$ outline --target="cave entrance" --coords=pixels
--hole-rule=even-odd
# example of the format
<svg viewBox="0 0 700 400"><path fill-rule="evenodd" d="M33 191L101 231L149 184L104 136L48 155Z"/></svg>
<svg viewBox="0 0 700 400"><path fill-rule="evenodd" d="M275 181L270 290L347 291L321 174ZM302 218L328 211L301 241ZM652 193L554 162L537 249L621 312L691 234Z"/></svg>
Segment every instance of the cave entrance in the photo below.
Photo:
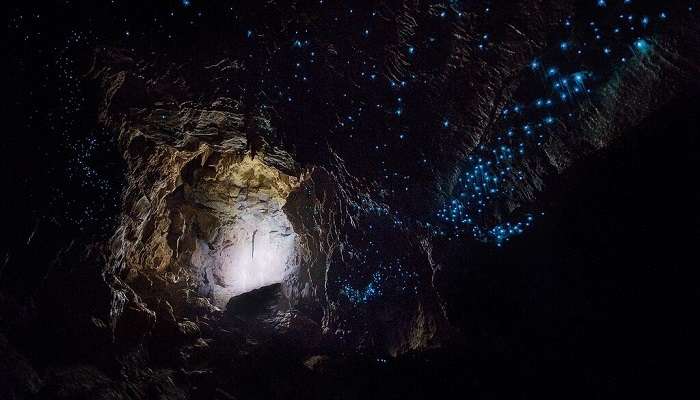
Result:
<svg viewBox="0 0 700 400"><path fill-rule="evenodd" d="M247 155L241 159L225 157L218 160L197 179L192 189L192 196L201 209L198 224L202 227L192 257L192 264L199 270L201 294L208 296L219 306L224 306L230 298L271 284L282 283L298 269L296 253L298 239L283 209L290 192L298 186L298 180Z"/></svg>

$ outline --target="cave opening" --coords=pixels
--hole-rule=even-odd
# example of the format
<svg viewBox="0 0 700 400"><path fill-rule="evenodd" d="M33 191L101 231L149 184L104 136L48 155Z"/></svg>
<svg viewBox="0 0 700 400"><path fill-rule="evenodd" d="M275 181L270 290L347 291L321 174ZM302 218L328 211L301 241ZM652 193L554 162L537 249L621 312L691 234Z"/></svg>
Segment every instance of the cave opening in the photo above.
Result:
<svg viewBox="0 0 700 400"><path fill-rule="evenodd" d="M196 215L196 224L194 249L191 256L191 264L199 278L198 287L201 294L207 296L218 306L225 306L231 298L269 285L280 284L282 288L298 269L298 259L297 255L298 238L283 208L289 193L299 185L298 179L247 155L242 157L225 156L210 158L197 175L189 193Z"/></svg>

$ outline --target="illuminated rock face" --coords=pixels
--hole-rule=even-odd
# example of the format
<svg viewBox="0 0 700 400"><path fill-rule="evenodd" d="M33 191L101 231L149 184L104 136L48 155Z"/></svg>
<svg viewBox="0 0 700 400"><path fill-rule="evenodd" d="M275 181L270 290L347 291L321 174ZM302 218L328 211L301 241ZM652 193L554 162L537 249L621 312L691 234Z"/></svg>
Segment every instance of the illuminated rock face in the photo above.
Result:
<svg viewBox="0 0 700 400"><path fill-rule="evenodd" d="M240 219L222 236L222 240L213 246L203 242L198 243L198 250L207 254L201 257L199 251L193 255L193 264L196 265L195 260L198 256L203 258L207 256L210 258L200 265L205 271L208 285L202 287L204 293L215 299L217 305L223 305L231 297L263 286L282 282L295 266L293 264L294 243L296 236L289 225L288 221L281 211L267 209L261 213L259 210L245 211L239 217Z"/></svg>
<svg viewBox="0 0 700 400"><path fill-rule="evenodd" d="M247 157L239 161L228 161L228 165L221 167L216 176L201 179L192 190L192 200L214 213L221 224L213 238L198 237L192 257L192 267L198 272L200 293L214 300L215 304L222 306L232 297L270 284L283 282L297 267L294 255L297 238L282 208L289 192L296 184L296 179L287 176L265 165L258 160Z"/></svg>
<svg viewBox="0 0 700 400"><path fill-rule="evenodd" d="M112 253L110 269L123 278L125 283L135 287L148 304L166 299L177 317L218 312L216 306L222 308L231 297L273 283L283 283L283 292L287 292L289 282L298 283L296 275L299 264L296 257L299 239L291 226L283 209L289 195L299 187L301 172L286 152L269 149L253 156L247 147L246 138L238 125L222 121L240 121L235 102L218 100L209 105L190 108L158 109L140 115L129 124L120 128L120 145L129 170L124 196L124 215L111 241ZM177 135L163 136L161 132L177 131ZM216 126L216 132L211 134L212 126Z"/></svg>

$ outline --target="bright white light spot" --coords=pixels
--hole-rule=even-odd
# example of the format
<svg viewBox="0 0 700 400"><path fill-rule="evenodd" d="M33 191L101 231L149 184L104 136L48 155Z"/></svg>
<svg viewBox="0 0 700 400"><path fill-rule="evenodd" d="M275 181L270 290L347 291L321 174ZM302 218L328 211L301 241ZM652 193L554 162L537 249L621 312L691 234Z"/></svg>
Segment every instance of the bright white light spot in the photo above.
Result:
<svg viewBox="0 0 700 400"><path fill-rule="evenodd" d="M282 282L287 274L287 268L288 260L293 252L295 236L282 210L277 210L271 215L253 211L243 215L228 234L230 245L221 251L220 256L223 262L223 278L226 285L222 292L230 297L272 284Z"/></svg>

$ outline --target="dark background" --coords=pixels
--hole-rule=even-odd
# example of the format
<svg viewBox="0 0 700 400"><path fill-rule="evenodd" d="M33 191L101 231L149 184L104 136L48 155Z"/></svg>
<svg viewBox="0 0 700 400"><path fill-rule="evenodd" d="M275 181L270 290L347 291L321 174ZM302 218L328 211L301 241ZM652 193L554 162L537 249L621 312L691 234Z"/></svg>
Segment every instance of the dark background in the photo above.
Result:
<svg viewBox="0 0 700 400"><path fill-rule="evenodd" d="M503 248L471 243L452 257L465 267L451 276L450 312L465 336L454 344L456 350L405 357L386 371L371 371L374 380L387 383L377 390L393 394L431 392L436 388L470 388L483 394L518 393L536 387L566 388L583 393L627 393L630 386L646 394L678 390L693 377L692 345L698 338L691 328L698 315L698 264L696 254L698 239L698 106L700 98L697 94L674 101L603 154L596 154L550 187L544 196L547 212L529 233L512 240ZM0 287L21 297L29 295L58 250L77 237L108 237L118 214L123 169L112 133L97 128L91 88L82 79L90 64L91 49L98 44L176 49L194 43L200 30L231 29L229 16L209 12L205 3L185 8L178 2L139 2L122 1L103 4L96 2L9 5L5 115L9 121L2 138L2 188L3 231Z"/></svg>

